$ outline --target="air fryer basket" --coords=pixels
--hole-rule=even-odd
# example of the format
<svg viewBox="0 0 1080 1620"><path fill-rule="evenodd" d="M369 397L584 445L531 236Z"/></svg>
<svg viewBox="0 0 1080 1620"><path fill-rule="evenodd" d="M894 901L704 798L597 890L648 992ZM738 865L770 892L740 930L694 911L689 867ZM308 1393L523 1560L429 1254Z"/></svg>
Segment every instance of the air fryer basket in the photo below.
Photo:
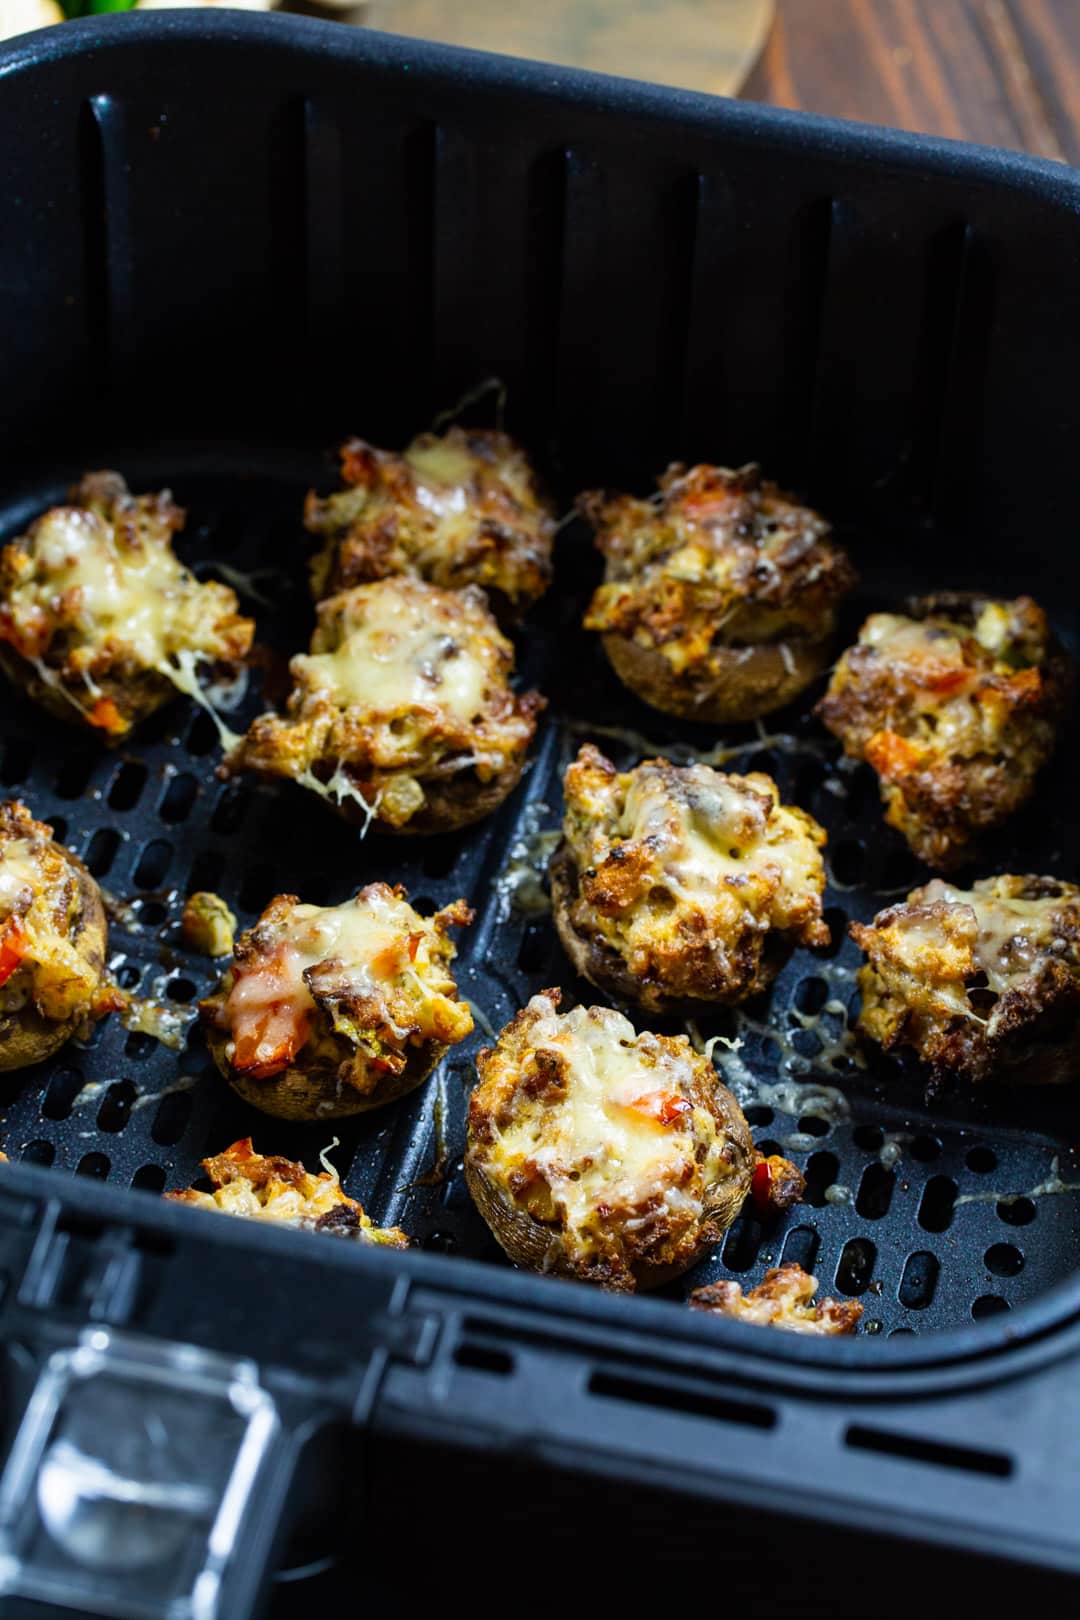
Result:
<svg viewBox="0 0 1080 1620"><path fill-rule="evenodd" d="M196 1027L179 1054L112 1020L32 1074L8 1077L2 1142L11 1155L156 1192L196 1180L201 1158L249 1132L260 1148L315 1162L334 1134L347 1188L381 1224L400 1224L427 1248L506 1263L471 1203L461 1170L465 1111L477 1047L538 989L559 983L569 999L603 999L573 975L528 880L559 822L560 778L567 759L590 736L625 762L668 746L709 748L717 733L671 723L625 694L579 621L596 571L585 536L569 527L560 542L555 590L517 635L522 681L551 695L532 769L514 799L486 826L422 842L367 837L329 817L321 801L295 790L216 780L220 750L210 717L183 701L161 714L128 745L113 754L10 696L0 781L51 822L120 904L109 934L114 968L124 987L183 1008L211 988L217 969L181 946L177 927L184 896L198 887L219 890L246 925L277 891L334 904L375 878L403 882L422 911L466 895L479 913L461 941L459 985L480 1012L474 1039L451 1054L423 1093L360 1120L302 1127L266 1118L236 1100L216 1072ZM667 1291L673 1299L720 1275L754 1283L769 1264L795 1259L816 1273L826 1287L864 1300L864 1332L929 1332L1016 1306L1070 1273L1080 1240L1080 1199L1070 1195L998 1200L1059 1179L1080 1183L1080 1165L1071 1154L1069 1091L993 1090L924 1103L925 1074L863 1059L847 1030L860 954L845 934L848 917L864 918L923 878L899 837L883 827L874 778L838 767L838 749L809 714L814 694L765 726L731 731L732 768L767 770L828 828L830 952L796 953L771 994L742 1011L701 1014L698 1034L740 1036L744 1046L720 1065L746 1101L758 1145L790 1154L808 1176L807 1201L773 1226L744 1213L711 1259ZM290 469L252 454L243 463L115 456L139 489L169 485L190 511L182 550L202 574L219 562L255 588L260 639L281 650L305 646L312 616L304 585L305 540L299 515L308 482L334 476L328 460ZM1074 873L1079 858L1066 786L1071 745L1066 741L1032 808L994 851L994 869ZM906 572L878 570L875 550L856 529L849 540L865 574L858 612L892 600ZM970 578L951 558L926 581L932 587ZM1020 591L1027 577L1023 553L1000 584ZM40 506L61 497L64 484L35 491ZM254 690L243 713L260 709Z"/></svg>
<svg viewBox="0 0 1080 1620"><path fill-rule="evenodd" d="M0 447L0 540L10 538L89 466L117 466L136 490L169 486L190 515L178 549L201 572L222 564L254 585L259 639L284 653L307 644L303 492L333 481L332 445L350 431L396 446L488 375L506 384L508 428L530 446L563 506L591 484L645 489L670 459L755 460L832 517L863 577L843 630L912 589L973 586L1040 597L1075 656L1077 563L1070 525L1080 188L1065 168L279 18L163 15L77 24L0 51ZM588 737L625 762L644 752L713 747L718 733L665 720L623 692L579 622L599 562L578 525L560 533L555 586L517 634L520 679L550 696L531 768L513 798L484 827L425 841L364 840L299 791L217 781L218 746L210 719L181 700L109 754L4 691L0 790L27 799L121 902L110 939L121 984L187 1007L214 982L212 965L182 950L176 927L185 892L216 888L248 923L276 891L327 904L376 877L402 882L421 909L466 895L479 915L462 937L459 984L479 1011L477 1034L412 1098L336 1128L332 1159L375 1220L405 1226L427 1256L303 1251L303 1268L379 1295L396 1277L419 1304L411 1359L435 1356L441 1380L393 1367L383 1422L413 1436L435 1422L448 1443L492 1431L527 1448L536 1428L601 1472L637 1444L720 1493L768 1468L810 1513L831 1446L841 1448L848 1515L899 1514L919 1468L965 1470L966 1545L998 1549L1014 1452L1058 1430L1048 1400L1015 1426L929 1366L1028 1367L1067 1350L1080 1230L1080 1183L1069 1090L956 1092L929 1103L913 1066L858 1060L845 1032L856 1000L847 919L866 917L925 877L882 818L870 773L842 768L807 699L757 728L732 728L733 768L764 768L829 830L831 953L798 953L760 1005L699 1020L699 1033L743 1037L724 1074L742 1087L758 1144L777 1143L807 1171L808 1201L771 1228L744 1214L711 1259L654 1303L513 1274L470 1204L461 1173L464 1113L476 1047L539 987L600 1000L571 976L544 910L522 910L516 880L558 823L561 768ZM197 1178L200 1158L242 1135L313 1165L332 1134L247 1111L216 1076L197 1030L177 1055L112 1019L46 1066L2 1080L2 1144L12 1158L145 1192L121 1204L50 1174L49 1209L77 1208L63 1265L113 1220L159 1227L192 1261L298 1270L300 1241L162 1206L154 1195ZM866 1309L858 1341L816 1346L695 1318L681 1302L690 1287L723 1275L751 1284L780 1259L795 1259ZM1026 809L988 848L982 871L1038 871L1076 879L1080 857L1070 796L1074 725ZM1077 1567L1080 1553L1037 1468L1008 1499L1024 1555ZM911 1400L932 1392L933 1418L898 1417L918 1442L840 1417L844 1400ZM633 1369L758 1388L758 1405L703 1392L670 1398ZM793 1451L780 1389L810 1391L820 1428ZM563 1356L602 1354L621 1355L620 1369L554 1383ZM185 1333L177 1297L161 1291L143 1331ZM237 1324L202 1310L196 1331L253 1355ZM423 1329L457 1295L474 1313L441 1339ZM23 1281L18 1307L55 1298ZM707 1446L725 1436L725 1480ZM248 1321L274 1321L252 1293Z"/></svg>

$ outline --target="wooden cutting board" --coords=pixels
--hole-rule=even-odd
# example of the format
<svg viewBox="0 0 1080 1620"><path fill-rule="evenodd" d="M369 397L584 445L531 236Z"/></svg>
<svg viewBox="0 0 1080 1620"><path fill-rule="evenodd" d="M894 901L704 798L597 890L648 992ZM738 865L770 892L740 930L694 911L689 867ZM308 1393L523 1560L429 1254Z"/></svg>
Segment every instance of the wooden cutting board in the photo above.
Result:
<svg viewBox="0 0 1080 1620"><path fill-rule="evenodd" d="M527 6L519 0L372 0L356 13L356 20L390 32L725 94L734 94L740 89L764 45L774 14L774 0L545 0Z"/></svg>

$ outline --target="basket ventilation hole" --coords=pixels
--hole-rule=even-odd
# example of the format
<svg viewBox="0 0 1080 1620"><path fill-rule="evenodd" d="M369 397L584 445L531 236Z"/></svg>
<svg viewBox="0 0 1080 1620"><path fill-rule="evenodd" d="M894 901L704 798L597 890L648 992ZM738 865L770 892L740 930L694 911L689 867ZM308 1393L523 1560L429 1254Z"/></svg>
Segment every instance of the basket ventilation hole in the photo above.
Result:
<svg viewBox="0 0 1080 1620"><path fill-rule="evenodd" d="M749 1214L743 1212L732 1225L723 1248L723 1263L728 1270L738 1273L744 1273L754 1265L762 1241L763 1231L760 1222Z"/></svg>
<svg viewBox="0 0 1080 1620"><path fill-rule="evenodd" d="M827 1135L831 1127L828 1121L813 1115L808 1115L800 1118L798 1122L798 1129L800 1133L820 1137Z"/></svg>
<svg viewBox="0 0 1080 1620"><path fill-rule="evenodd" d="M3 756L3 764L0 770L0 782L8 786L17 784L23 781L29 773L33 762L35 753L33 744L29 739L13 738L6 745Z"/></svg>
<svg viewBox="0 0 1080 1620"><path fill-rule="evenodd" d="M835 1182L839 1169L839 1160L834 1154L827 1152L817 1152L811 1156L807 1162L805 1174L807 1183L805 1195L806 1202L815 1207L825 1206L825 1190Z"/></svg>
<svg viewBox="0 0 1080 1620"><path fill-rule="evenodd" d="M941 1150L941 1143L937 1138L927 1135L920 1135L910 1144L909 1153L916 1161L926 1163L931 1162L940 1156Z"/></svg>
<svg viewBox="0 0 1080 1620"><path fill-rule="evenodd" d="M811 1273L820 1247L820 1240L816 1231L810 1226L800 1226L793 1229L786 1235L781 1258L781 1264L796 1264L806 1271Z"/></svg>
<svg viewBox="0 0 1080 1620"><path fill-rule="evenodd" d="M57 774L56 783L56 791L59 797L70 800L81 796L86 788L95 763L95 756L78 753L68 755Z"/></svg>
<svg viewBox="0 0 1080 1620"><path fill-rule="evenodd" d="M748 1124L754 1127L766 1127L773 1123L774 1113L772 1108L763 1104L750 1104L743 1111Z"/></svg>
<svg viewBox="0 0 1080 1620"><path fill-rule="evenodd" d="M111 1084L97 1115L97 1126L107 1132L120 1132L129 1121L131 1106L137 1095L137 1089L132 1081L125 1079Z"/></svg>
<svg viewBox="0 0 1080 1620"><path fill-rule="evenodd" d="M167 840L155 839L145 846L135 870L134 881L137 887L144 890L154 890L161 886L168 868L172 854L172 846Z"/></svg>
<svg viewBox="0 0 1080 1620"><path fill-rule="evenodd" d="M99 1152L92 1152L85 1155L80 1161L76 1169L76 1174L94 1179L105 1180L108 1176L110 1168L110 1161L106 1155Z"/></svg>
<svg viewBox="0 0 1080 1620"><path fill-rule="evenodd" d="M826 957L836 957L843 947L847 937L847 917L844 911L838 907L828 907L822 916L830 931L830 942L823 952Z"/></svg>
<svg viewBox="0 0 1080 1620"><path fill-rule="evenodd" d="M997 1167L998 1161L997 1156L990 1147L978 1146L971 1149L966 1156L966 1163L968 1168L977 1173L983 1174L991 1172Z"/></svg>
<svg viewBox="0 0 1080 1620"><path fill-rule="evenodd" d="M200 709L189 728L185 741L187 752L195 758L200 758L211 752L217 744L218 736L217 730L208 713Z"/></svg>
<svg viewBox="0 0 1080 1620"><path fill-rule="evenodd" d="M1035 1220L1037 1212L1035 1202L1025 1197L1019 1197L1014 1199L1000 1201L996 1206L996 1213L1003 1222L1012 1226L1026 1226Z"/></svg>
<svg viewBox="0 0 1080 1620"><path fill-rule="evenodd" d="M896 1181L895 1172L876 1162L869 1165L862 1176L856 1200L857 1213L867 1219L877 1220L882 1218L888 1213Z"/></svg>
<svg viewBox="0 0 1080 1620"><path fill-rule="evenodd" d="M466 1341L455 1346L454 1357L456 1364L470 1370L482 1372L495 1376L507 1376L513 1373L515 1365L514 1359L507 1351L496 1347Z"/></svg>
<svg viewBox="0 0 1080 1620"><path fill-rule="evenodd" d="M840 841L833 849L831 855L831 868L834 882L845 887L855 886L862 874L865 862L865 848L861 841L854 839Z"/></svg>
<svg viewBox="0 0 1080 1620"><path fill-rule="evenodd" d="M23 1150L21 1156L23 1161L47 1167L53 1163L55 1158L55 1147L53 1143L43 1139L38 1139L28 1143Z"/></svg>
<svg viewBox="0 0 1080 1620"><path fill-rule="evenodd" d="M113 827L99 827L93 834L84 857L87 868L94 877L101 878L110 870L119 849L121 841L119 832Z"/></svg>
<svg viewBox="0 0 1080 1620"><path fill-rule="evenodd" d="M926 1251L910 1254L905 1264L898 1295L900 1303L908 1309L919 1310L926 1309L933 1300L940 1271L939 1263L934 1255Z"/></svg>
<svg viewBox="0 0 1080 1620"><path fill-rule="evenodd" d="M169 1093L162 1097L157 1109L151 1131L152 1138L158 1145L171 1146L178 1142L186 1129L192 1106L192 1095L187 1091Z"/></svg>
<svg viewBox="0 0 1080 1620"><path fill-rule="evenodd" d="M165 1170L159 1165L151 1163L139 1167L132 1176L131 1185L133 1189L159 1193L164 1189L166 1178Z"/></svg>
<svg viewBox="0 0 1080 1620"><path fill-rule="evenodd" d="M847 1296L856 1296L865 1292L871 1281L871 1276L877 1253L875 1245L866 1238L853 1238L845 1244L836 1272L835 1283L837 1288Z"/></svg>
<svg viewBox="0 0 1080 1620"><path fill-rule="evenodd" d="M957 1185L950 1177L938 1175L927 1182L918 1212L918 1222L926 1231L941 1232L947 1229L952 1222L954 1205L957 1194Z"/></svg>
<svg viewBox="0 0 1080 1620"><path fill-rule="evenodd" d="M1022 1253L1015 1245L1008 1243L998 1243L991 1246L984 1255L984 1262L988 1271L993 1275L1002 1278L1015 1276L1023 1269L1024 1257Z"/></svg>
<svg viewBox="0 0 1080 1620"><path fill-rule="evenodd" d="M58 1121L66 1120L69 1116L76 1099L84 1084L84 1078L80 1071L72 1069L59 1069L51 1078L41 1109L43 1116L49 1120Z"/></svg>
<svg viewBox="0 0 1080 1620"><path fill-rule="evenodd" d="M858 1125L852 1133L852 1138L856 1146L867 1151L877 1152L881 1147L884 1140L884 1134L881 1128L875 1125Z"/></svg>
<svg viewBox="0 0 1080 1620"><path fill-rule="evenodd" d="M971 1315L973 1319L978 1320L1005 1312L1010 1308L1008 1303L1003 1297L992 1295L983 1295L976 1299L971 1306Z"/></svg>
<svg viewBox="0 0 1080 1620"><path fill-rule="evenodd" d="M812 1016L819 1013L829 998L829 986L824 979L814 976L802 980L797 989L794 1000L795 1007L804 1014Z"/></svg>
<svg viewBox="0 0 1080 1620"><path fill-rule="evenodd" d="M520 941L518 956L518 966L524 974L537 972L548 956L550 940L546 919L541 920L533 919L527 925Z"/></svg>
<svg viewBox="0 0 1080 1620"><path fill-rule="evenodd" d="M162 821L167 824L177 824L183 822L190 813L198 793L198 780L190 773L180 773L171 780L160 802L159 813Z"/></svg>
<svg viewBox="0 0 1080 1620"><path fill-rule="evenodd" d="M224 857L214 851L205 851L195 858L190 870L188 884L188 893L215 890L221 881L225 867Z"/></svg>
<svg viewBox="0 0 1080 1620"><path fill-rule="evenodd" d="M237 831L245 818L250 804L250 795L240 787L227 787L220 796L211 816L211 826L214 831L223 835L231 835Z"/></svg>
<svg viewBox="0 0 1080 1620"><path fill-rule="evenodd" d="M109 791L108 802L111 808L120 811L130 810L136 805L147 780L147 770L143 765L128 761L120 769Z"/></svg>

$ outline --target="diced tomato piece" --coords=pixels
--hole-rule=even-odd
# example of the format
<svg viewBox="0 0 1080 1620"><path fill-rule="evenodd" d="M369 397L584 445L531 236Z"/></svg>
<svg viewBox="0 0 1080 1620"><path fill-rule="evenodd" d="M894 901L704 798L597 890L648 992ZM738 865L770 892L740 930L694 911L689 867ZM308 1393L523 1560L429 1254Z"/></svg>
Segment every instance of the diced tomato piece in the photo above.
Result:
<svg viewBox="0 0 1080 1620"><path fill-rule="evenodd" d="M688 1100L677 1093L655 1091L646 1093L630 1102L627 1106L646 1117L654 1120L661 1125L669 1125L690 1112L692 1105Z"/></svg>
<svg viewBox="0 0 1080 1620"><path fill-rule="evenodd" d="M8 980L19 966L25 955L27 946L27 936L20 919L11 915L0 928L0 987Z"/></svg>
<svg viewBox="0 0 1080 1620"><path fill-rule="evenodd" d="M758 1214L765 1216L772 1212L770 1193L771 1185L771 1170L767 1160L762 1160L753 1171L751 1186L751 1197Z"/></svg>
<svg viewBox="0 0 1080 1620"><path fill-rule="evenodd" d="M888 780L908 773L917 767L921 755L918 749L895 732L884 730L873 734L866 745L865 756L868 762L879 775Z"/></svg>
<svg viewBox="0 0 1080 1620"><path fill-rule="evenodd" d="M97 700L87 716L91 724L115 736L128 729L114 701L108 697L102 697Z"/></svg>
<svg viewBox="0 0 1080 1620"><path fill-rule="evenodd" d="M256 962L236 974L226 1007L226 1021L233 1034L232 1064L239 1070L257 1079L271 1078L286 1068L302 1047L310 1032L313 1007L283 947L273 956Z"/></svg>

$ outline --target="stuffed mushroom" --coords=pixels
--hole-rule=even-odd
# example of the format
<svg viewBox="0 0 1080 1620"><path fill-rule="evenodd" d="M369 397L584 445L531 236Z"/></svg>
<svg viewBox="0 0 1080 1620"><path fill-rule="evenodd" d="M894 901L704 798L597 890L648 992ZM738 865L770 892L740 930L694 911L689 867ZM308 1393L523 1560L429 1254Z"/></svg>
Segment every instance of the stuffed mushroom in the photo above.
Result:
<svg viewBox="0 0 1080 1620"><path fill-rule="evenodd" d="M513 647L498 629L479 588L451 591L403 576L360 586L320 603L310 654L296 656L290 664L294 685L284 716L269 714L257 718L221 766L223 776L246 771L293 780L321 794L346 818L405 834L445 831L477 821L497 807L518 782L544 700L538 693L515 694L508 681L513 669Z"/></svg>
<svg viewBox="0 0 1080 1620"><path fill-rule="evenodd" d="M340 453L343 488L323 499L310 492L305 507L305 526L324 543L310 565L313 593L317 599L390 575L407 574L453 590L471 584L483 587L498 608L517 618L550 584L554 518L525 451L503 432L452 427L444 434L420 434L401 454L379 449L356 437L343 443Z"/></svg>
<svg viewBox="0 0 1080 1620"><path fill-rule="evenodd" d="M817 1278L808 1274L797 1264L790 1263L767 1271L763 1282L745 1294L738 1283L725 1280L699 1288L691 1294L689 1304L696 1310L746 1323L814 1336L845 1336L855 1333L863 1312L862 1304L853 1300L841 1302L827 1296L816 1302L813 1297L818 1287Z"/></svg>
<svg viewBox="0 0 1080 1620"><path fill-rule="evenodd" d="M429 1075L446 1049L469 1035L474 1025L468 1004L460 1000L449 966L456 953L448 930L471 922L472 912L462 900L425 919L409 905L404 889L374 882L342 905L324 908L300 903L293 895L276 896L253 927L242 934L217 992L199 1004L208 1042L218 1068L240 1096L264 1112L284 1118L316 1120L340 1118L379 1107L414 1089Z"/></svg>
<svg viewBox="0 0 1080 1620"><path fill-rule="evenodd" d="M184 516L167 491L134 497L119 473L89 473L71 493L68 505L51 509L0 552L0 667L29 695L59 717L89 727L110 745L120 742L143 719L182 692L201 698L200 675L207 672L216 682L234 682L252 643L254 622L237 614L237 597L228 586L212 581L200 583L173 553L173 536L183 526Z"/></svg>
<svg viewBox="0 0 1080 1620"><path fill-rule="evenodd" d="M526 1267L598 1283L620 1292L659 1284L692 1266L733 1221L749 1190L755 1161L753 1141L741 1110L707 1059L696 1053L686 1038L637 1033L625 1016L604 1007L578 1007L561 1016L557 989L535 996L477 1059L479 1083L470 1098L465 1173L474 1201L508 1256Z"/></svg>
<svg viewBox="0 0 1080 1620"><path fill-rule="evenodd" d="M118 1004L116 994L105 975L107 924L100 891L82 862L52 839L52 827L35 820L20 802L0 803L0 1070L19 1069L46 1059L75 1034Z"/></svg>
<svg viewBox="0 0 1080 1620"><path fill-rule="evenodd" d="M594 490L579 498L579 509L596 530L596 543L606 559L605 579L591 600L584 627L601 632L608 657L621 681L653 707L685 718L721 723L752 719L792 701L825 666L839 602L856 581L846 553L831 540L828 522L763 479L756 464L733 471L703 464L689 469L676 463L660 478L658 495L646 500Z"/></svg>
<svg viewBox="0 0 1080 1620"><path fill-rule="evenodd" d="M857 644L842 655L817 712L850 757L866 760L879 776L886 821L904 835L915 854L933 868L946 871L974 857L979 836L1011 816L1031 794L1037 773L1052 752L1066 695L1067 667L1042 609L1028 596L1006 601L973 594L950 593L913 600L904 614L876 613L863 624Z"/></svg>
<svg viewBox="0 0 1080 1620"><path fill-rule="evenodd" d="M1080 1076L1080 887L1049 877L1005 875L977 881L969 891L937 879L911 893L905 902L880 912L870 925L851 923L850 932L869 959L857 976L863 1001L857 1031L888 1051L907 1046L932 1068L935 1083L958 1077L974 1084L993 1079L1033 1084L1061 1083Z"/></svg>
<svg viewBox="0 0 1080 1620"><path fill-rule="evenodd" d="M566 772L564 836L550 863L553 911L559 937L578 972L602 989L655 1013L678 1011L702 1002L736 1003L767 987L795 944L824 947L831 936L822 916L824 831L806 812L781 803L777 786L767 774L729 775L700 764L680 768L662 759L646 761L623 774L592 745L586 745Z"/></svg>
<svg viewBox="0 0 1080 1620"><path fill-rule="evenodd" d="M357 1201L345 1195L337 1175L331 1169L312 1175L302 1164L282 1157L256 1154L250 1138L244 1138L221 1153L202 1160L202 1168L214 1186L211 1193L190 1188L165 1194L167 1200L298 1229L325 1233L363 1243L402 1249L409 1247L409 1238L397 1228L378 1229Z"/></svg>

